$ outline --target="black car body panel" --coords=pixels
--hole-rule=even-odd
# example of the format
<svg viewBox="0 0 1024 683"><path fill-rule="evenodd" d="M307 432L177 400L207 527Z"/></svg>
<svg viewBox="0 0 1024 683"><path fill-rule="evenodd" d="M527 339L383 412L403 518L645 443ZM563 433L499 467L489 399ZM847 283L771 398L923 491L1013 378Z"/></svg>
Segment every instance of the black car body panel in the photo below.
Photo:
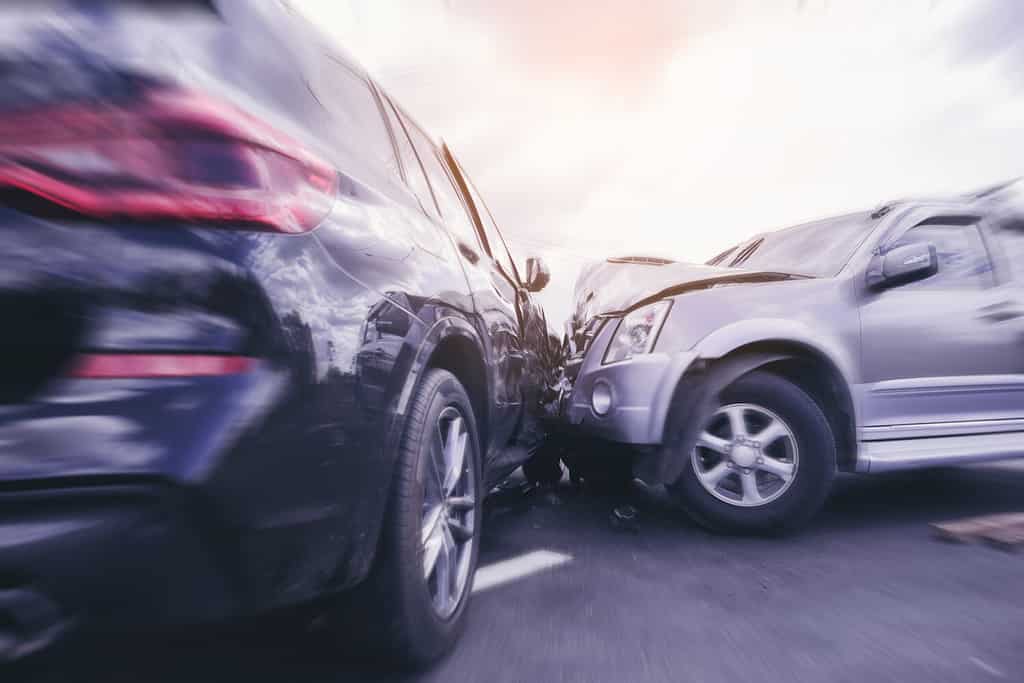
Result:
<svg viewBox="0 0 1024 683"><path fill-rule="evenodd" d="M409 176L422 170L399 162L406 132L396 127L389 100L363 72L284 5L274 2L83 3L67 1L0 12L0 130L6 117L36 116L40 128L51 132L69 106L114 113L155 91L185 89L210 95L257 118L329 163L338 178L330 214L314 229L299 235L188 220L96 219L17 190L0 192L0 315L5 322L0 357L0 589L31 589L55 602L66 619L174 621L216 617L302 601L359 583L373 562L407 402L426 366L441 363L458 374L472 396L488 461L497 461L524 424L524 387L548 342L542 314L512 274L498 298L488 245L460 246L429 196ZM82 354L190 354L247 359L244 370L219 376L83 378L68 375ZM489 470L491 483L505 471Z"/></svg>

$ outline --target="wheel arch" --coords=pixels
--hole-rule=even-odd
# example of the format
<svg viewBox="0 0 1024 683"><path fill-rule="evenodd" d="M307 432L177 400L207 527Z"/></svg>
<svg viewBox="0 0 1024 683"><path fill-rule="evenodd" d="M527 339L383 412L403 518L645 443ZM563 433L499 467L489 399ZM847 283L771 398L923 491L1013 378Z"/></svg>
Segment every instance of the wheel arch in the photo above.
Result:
<svg viewBox="0 0 1024 683"><path fill-rule="evenodd" d="M423 374L429 369L442 369L452 373L462 383L470 397L481 445L488 443L490 410L491 382L487 372L483 345L476 331L468 321L455 317L445 317L435 322L426 332L400 397L397 413L404 416L410 399Z"/></svg>
<svg viewBox="0 0 1024 683"><path fill-rule="evenodd" d="M789 340L764 340L743 345L729 353L725 358L756 358L761 360L743 374L756 370L772 372L790 381L808 393L825 415L835 439L839 470L852 472L856 466L857 452L856 422L853 395L843 373L833 359L823 350L800 342Z"/></svg>
<svg viewBox="0 0 1024 683"><path fill-rule="evenodd" d="M793 382L809 393L825 413L836 440L839 469L852 472L856 466L857 450L855 405L846 375L832 355L818 346L791 339L766 338L742 343L719 354L702 353L686 371L676 386L666 416L661 447L639 459L636 474L650 483L668 483L674 481L682 471L681 451L688 451L695 442L702 419L693 415L710 415L718 406L718 397L721 391L744 375L759 369L771 371Z"/></svg>
<svg viewBox="0 0 1024 683"><path fill-rule="evenodd" d="M438 320L424 332L405 378L395 406L391 426L384 442L384 456L389 460L386 467L387 479L383 489L383 500L389 500L393 494L393 482L398 450L407 426L408 409L414 393L429 369L444 369L455 375L466 389L473 407L479 438L482 444L487 443L488 431L490 384L483 359L483 346L477 333L469 321L449 315ZM383 536L379 525L369 537L374 551L369 554L360 575L365 576L380 554L380 545Z"/></svg>
<svg viewBox="0 0 1024 683"><path fill-rule="evenodd" d="M452 373L460 382L466 390L472 404L478 433L482 448L488 441L489 412L487 375L481 352L477 346L466 336L455 334L442 339L435 348L427 364L427 369L442 369Z"/></svg>
<svg viewBox="0 0 1024 683"><path fill-rule="evenodd" d="M835 334L823 333L822 328L809 325L804 320L777 318L752 318L727 325L706 336L697 346L699 357L714 365L726 359L758 356L765 353L784 357L771 362L777 372L810 393L825 413L835 436L840 469L852 471L856 464L858 446L857 429L859 422L858 406L851 391L859 368L853 353L854 345Z"/></svg>

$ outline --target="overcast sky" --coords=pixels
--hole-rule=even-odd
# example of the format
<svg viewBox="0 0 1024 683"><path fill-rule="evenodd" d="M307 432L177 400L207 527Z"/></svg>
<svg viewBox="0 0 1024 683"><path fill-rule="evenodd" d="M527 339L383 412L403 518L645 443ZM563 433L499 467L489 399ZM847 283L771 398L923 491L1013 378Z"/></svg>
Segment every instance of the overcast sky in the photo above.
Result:
<svg viewBox="0 0 1024 683"><path fill-rule="evenodd" d="M571 286L583 259L640 252L699 262L757 231L878 204L885 199L914 194L959 191L1021 174L1024 167L1024 4L1015 0L751 0L293 0L352 53L435 135L448 141L479 186L519 259L538 254L549 260L555 279L542 298L553 323L567 316Z"/></svg>

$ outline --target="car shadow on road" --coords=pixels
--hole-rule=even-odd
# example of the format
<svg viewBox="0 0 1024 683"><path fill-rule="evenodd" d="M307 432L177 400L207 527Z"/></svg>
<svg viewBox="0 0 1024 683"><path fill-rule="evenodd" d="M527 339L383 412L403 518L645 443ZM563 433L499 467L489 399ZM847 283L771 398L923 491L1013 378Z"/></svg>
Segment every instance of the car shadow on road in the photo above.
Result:
<svg viewBox="0 0 1024 683"><path fill-rule="evenodd" d="M925 524L969 517L1024 510L1024 469L1014 465L995 464L960 468L942 468L867 476L847 475L837 480L834 492L816 523L819 529L839 532L893 526Z"/></svg>
<svg viewBox="0 0 1024 683"><path fill-rule="evenodd" d="M276 682L386 682L406 680L406 676L381 674L379 665L364 662L339 639L334 641L319 633L309 634L306 624L287 619L270 622L233 624L170 632L93 634L66 645L44 657L18 668L12 680L45 683L192 683Z"/></svg>
<svg viewBox="0 0 1024 683"><path fill-rule="evenodd" d="M1019 464L997 463L986 465L957 468L953 467L870 475L840 474L835 481L832 492L822 511L800 533L850 533L903 526L920 527L925 534L930 523L1009 512L1024 512L1024 468ZM649 488L638 486L627 496L616 498L591 497L589 503L604 507L595 511L599 516L616 505L629 504L636 506L639 513L634 531L701 531L662 487Z"/></svg>
<svg viewBox="0 0 1024 683"><path fill-rule="evenodd" d="M310 619L291 616L264 621L172 632L116 633L82 639L44 658L13 680L147 683L158 682L218 683L230 681L389 681L416 680L416 676L375 674L372 663L360 664L341 639L311 627ZM489 502L481 561L485 563L513 555L529 548L587 544L592 539L620 533L624 545L632 538L644 542L721 542L689 521L662 488L635 487L617 495L599 494L564 482L555 488L535 489L510 487ZM915 536L925 535L931 522L1024 509L1024 468L1017 466L975 466L869 476L841 475L824 510L803 533L812 536L831 536L856 542L859 534L906 528ZM634 525L617 524L613 512L624 505L634 506L637 514ZM773 541L733 538L725 542L759 544Z"/></svg>

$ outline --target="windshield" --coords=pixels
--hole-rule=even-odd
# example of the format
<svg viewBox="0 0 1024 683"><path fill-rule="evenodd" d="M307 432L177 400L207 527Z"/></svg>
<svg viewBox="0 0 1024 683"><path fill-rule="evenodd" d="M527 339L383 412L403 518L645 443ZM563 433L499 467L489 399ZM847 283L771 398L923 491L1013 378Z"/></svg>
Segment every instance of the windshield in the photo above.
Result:
<svg viewBox="0 0 1024 683"><path fill-rule="evenodd" d="M761 235L746 244L735 247L717 256L706 264L742 268L751 270L772 271L824 277L837 275L867 236L873 223L869 212L861 212L800 225Z"/></svg>

